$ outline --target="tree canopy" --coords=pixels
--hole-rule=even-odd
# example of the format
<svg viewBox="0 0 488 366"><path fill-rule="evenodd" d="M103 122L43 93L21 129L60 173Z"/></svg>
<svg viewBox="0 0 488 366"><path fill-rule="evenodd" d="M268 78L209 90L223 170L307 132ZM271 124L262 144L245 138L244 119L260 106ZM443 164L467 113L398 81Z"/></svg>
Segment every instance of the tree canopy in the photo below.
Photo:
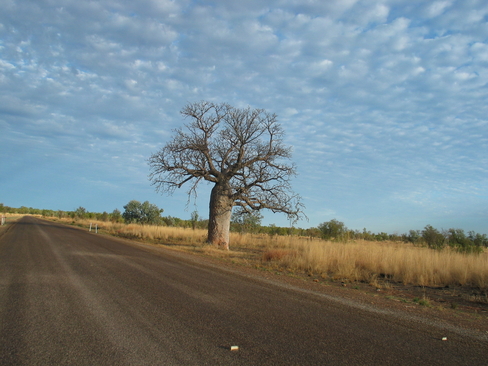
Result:
<svg viewBox="0 0 488 366"><path fill-rule="evenodd" d="M147 201L141 203L136 200L131 200L128 204L124 206L124 212L122 215L126 223L154 224L158 224L160 221L160 215L164 210L159 208L154 204L152 204Z"/></svg>
<svg viewBox="0 0 488 366"><path fill-rule="evenodd" d="M330 221L319 224L318 227L322 234L322 238L327 240L334 239L339 239L337 240L343 239L348 230L343 222L341 222L335 219L330 220Z"/></svg>

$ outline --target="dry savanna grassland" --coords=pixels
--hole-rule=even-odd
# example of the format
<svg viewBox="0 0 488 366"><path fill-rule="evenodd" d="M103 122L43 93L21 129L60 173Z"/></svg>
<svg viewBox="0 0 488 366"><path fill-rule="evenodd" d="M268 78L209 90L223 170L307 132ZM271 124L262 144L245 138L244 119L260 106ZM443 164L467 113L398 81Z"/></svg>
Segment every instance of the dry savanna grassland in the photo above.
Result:
<svg viewBox="0 0 488 366"><path fill-rule="evenodd" d="M118 223L90 220L81 220L49 218L50 219L95 230L101 233L168 247L174 249L209 256L233 263L252 267L271 272L309 279L322 283L349 287L355 289L368 288L372 291L381 291L394 294L401 300L429 306L435 304L454 309L461 307L474 307L483 312L488 312L488 254L486 250L480 254L462 253L450 249L436 250L407 243L399 242L357 240L345 242L326 241L321 239L293 236L231 233L229 252L220 250L206 243L207 231L202 229Z"/></svg>
<svg viewBox="0 0 488 366"><path fill-rule="evenodd" d="M175 227L117 223L90 220L51 219L87 228L92 227L93 232L96 228L102 233L170 247L176 249L215 257L220 259L269 271L284 273L294 276L312 277L316 282L337 282L345 286L356 288L355 284L366 285L377 290L385 290L402 287L415 288L423 290L423 298L418 296L414 298L417 303L428 304L427 289L437 289L438 294L442 293L448 305L456 308L458 303L467 302L482 304L484 311L488 310L488 254L486 250L480 254L461 253L450 249L436 250L407 243L382 241L362 241L336 242L306 237L231 233L229 251L221 251L206 243L207 230Z"/></svg>

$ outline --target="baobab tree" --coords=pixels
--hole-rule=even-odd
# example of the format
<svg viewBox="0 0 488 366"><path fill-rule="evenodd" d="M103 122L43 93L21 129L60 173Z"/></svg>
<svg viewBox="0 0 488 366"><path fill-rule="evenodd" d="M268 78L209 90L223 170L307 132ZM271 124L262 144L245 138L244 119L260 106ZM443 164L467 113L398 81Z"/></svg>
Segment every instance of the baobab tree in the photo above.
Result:
<svg viewBox="0 0 488 366"><path fill-rule="evenodd" d="M224 249L229 249L229 234L231 215L234 206L238 206L240 212L253 212L265 209L286 214L290 219L297 220L302 216L302 205L300 197L291 191L290 178L295 175L295 165L286 163L291 157L291 148L283 144L284 133L277 121L277 116L260 109L239 109L224 103L219 104L204 101L187 104L180 112L189 122L175 132L173 139L149 158L150 173L149 178L157 191L171 193L188 182L189 186L188 195L196 194L197 185L203 180L214 183L210 196L209 211L208 242Z"/></svg>

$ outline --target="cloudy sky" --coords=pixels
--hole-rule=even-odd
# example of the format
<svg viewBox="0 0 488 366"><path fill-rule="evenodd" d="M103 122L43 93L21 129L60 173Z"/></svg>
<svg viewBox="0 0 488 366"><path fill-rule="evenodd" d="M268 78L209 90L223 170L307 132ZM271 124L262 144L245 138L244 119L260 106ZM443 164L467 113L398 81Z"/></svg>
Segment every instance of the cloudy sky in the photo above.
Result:
<svg viewBox="0 0 488 366"><path fill-rule="evenodd" d="M188 206L184 187L172 196L158 195L148 181L148 157L171 139L172 131L184 122L179 112L187 103L205 100L228 103L234 106L260 108L276 114L287 135L286 143L293 146L293 158L299 173L293 181L294 190L303 197L309 221L298 222L299 227L311 227L336 218L352 229L403 233L430 224L440 229L454 227L488 234L488 2L484 0L437 1L417 0L275 0L177 0L112 0L90 1L68 0L0 0L0 199L5 205L67 210L83 206L89 211L110 212L133 199L157 204L169 215L188 219L195 209L207 218L209 186L202 185L197 199ZM264 224L289 225L285 215L266 213Z"/></svg>

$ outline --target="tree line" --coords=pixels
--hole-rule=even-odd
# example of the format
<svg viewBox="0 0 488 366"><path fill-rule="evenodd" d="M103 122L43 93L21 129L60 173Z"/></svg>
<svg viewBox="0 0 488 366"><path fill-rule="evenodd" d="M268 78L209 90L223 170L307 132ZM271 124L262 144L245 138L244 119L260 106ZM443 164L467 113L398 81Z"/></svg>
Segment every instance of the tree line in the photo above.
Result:
<svg viewBox="0 0 488 366"><path fill-rule="evenodd" d="M446 230L439 230L427 224L423 230L411 230L407 233L399 234L390 234L383 232L373 233L365 228L361 231L348 229L344 223L334 219L322 223L317 226L305 229L294 227L282 227L272 224L265 226L261 224L263 216L258 212L247 213L236 210L231 217L230 231L241 233L263 234L289 236L301 236L341 242L346 242L354 240L381 241L391 241L411 243L417 246L424 246L432 249L441 250L445 248L451 248L460 252L471 253L481 252L484 248L488 248L488 238L486 234L482 234L472 231L466 232L462 229L451 228ZM146 201L142 203L136 200L132 200L124 206L124 212L116 209L109 213L105 211L101 213L87 211L83 206L71 211L53 210L28 207L13 208L0 203L0 213L25 214L38 215L46 217L52 217L78 219L90 219L108 222L124 223L128 224L133 223L199 229L207 230L209 220L201 217L197 211L193 211L190 215L190 219L182 219L177 217L160 215L165 211L156 205Z"/></svg>
<svg viewBox="0 0 488 366"><path fill-rule="evenodd" d="M426 225L423 230L411 230L407 233L401 234L388 234L383 232L376 234L370 232L365 229L361 232L347 229L344 223L334 219L320 224L317 229L321 238L328 240L346 241L359 239L377 241L395 241L408 242L418 246L425 246L432 249L441 250L448 247L459 252L470 253L481 253L483 249L488 247L488 238L486 234L482 234L471 231L467 233L462 229L451 228L447 230L439 230L430 225Z"/></svg>

